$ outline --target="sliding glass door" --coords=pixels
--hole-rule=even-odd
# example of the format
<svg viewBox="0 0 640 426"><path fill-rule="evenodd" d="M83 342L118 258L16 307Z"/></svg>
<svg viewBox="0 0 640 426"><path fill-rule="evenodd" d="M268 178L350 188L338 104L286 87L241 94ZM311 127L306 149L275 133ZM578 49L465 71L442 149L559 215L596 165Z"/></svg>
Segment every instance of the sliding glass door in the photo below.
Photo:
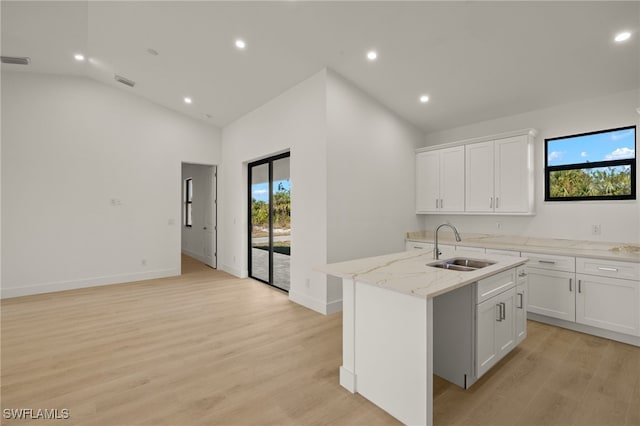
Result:
<svg viewBox="0 0 640 426"><path fill-rule="evenodd" d="M291 217L291 194L289 160L289 153L279 155L248 164L249 200L249 276L286 291L290 289Z"/></svg>

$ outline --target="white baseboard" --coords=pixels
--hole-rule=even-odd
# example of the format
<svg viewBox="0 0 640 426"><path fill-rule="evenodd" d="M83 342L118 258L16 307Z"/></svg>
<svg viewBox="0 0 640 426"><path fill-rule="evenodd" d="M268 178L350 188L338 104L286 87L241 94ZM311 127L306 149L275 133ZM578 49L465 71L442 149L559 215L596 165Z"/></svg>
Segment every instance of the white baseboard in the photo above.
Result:
<svg viewBox="0 0 640 426"><path fill-rule="evenodd" d="M528 319L564 328L613 340L636 346L640 346L640 337L633 336L586 325L559 319L530 312L528 312L527 317Z"/></svg>
<svg viewBox="0 0 640 426"><path fill-rule="evenodd" d="M289 295L289 299L294 302L301 305L320 313L326 315L332 314L336 312L340 312L342 309L342 300L327 303L304 294L298 293L290 290Z"/></svg>
<svg viewBox="0 0 640 426"><path fill-rule="evenodd" d="M207 265L209 265L213 264L213 259L208 258L203 254L184 249L183 250L182 248L181 253L193 258Z"/></svg>
<svg viewBox="0 0 640 426"><path fill-rule="evenodd" d="M246 278L246 276L244 277L242 275L242 271L239 269L228 265L222 264L221 264L219 269L232 275L236 277L241 278Z"/></svg>
<svg viewBox="0 0 640 426"><path fill-rule="evenodd" d="M98 277L94 277L78 280L47 283L18 287L1 287L0 298L10 298L31 295L61 291L92 287L105 285L125 283L129 282L160 278L169 277L179 275L179 270L175 268L166 269L127 274L121 274Z"/></svg>
<svg viewBox="0 0 640 426"><path fill-rule="evenodd" d="M352 393L356 393L357 389L356 388L356 377L354 373L343 366L341 366L339 372L339 377L340 385L347 389Z"/></svg>

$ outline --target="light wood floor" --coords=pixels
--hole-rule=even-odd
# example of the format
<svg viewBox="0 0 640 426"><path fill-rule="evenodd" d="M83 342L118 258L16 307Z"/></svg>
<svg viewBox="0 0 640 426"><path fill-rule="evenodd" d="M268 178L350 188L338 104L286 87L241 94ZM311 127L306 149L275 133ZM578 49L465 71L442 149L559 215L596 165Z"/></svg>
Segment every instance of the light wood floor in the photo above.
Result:
<svg viewBox="0 0 640 426"><path fill-rule="evenodd" d="M240 280L186 257L181 277L146 281L3 300L1 306L1 408L67 408L72 418L52 422L67 425L235 425L400 424L360 395L353 395L339 386L338 369L341 363L341 315L324 316L290 302L284 293L252 280ZM529 321L529 336L525 342L467 392L436 377L434 407L436 424L489 425L640 425L640 348ZM2 424L47 424L47 420L9 421L2 419Z"/></svg>

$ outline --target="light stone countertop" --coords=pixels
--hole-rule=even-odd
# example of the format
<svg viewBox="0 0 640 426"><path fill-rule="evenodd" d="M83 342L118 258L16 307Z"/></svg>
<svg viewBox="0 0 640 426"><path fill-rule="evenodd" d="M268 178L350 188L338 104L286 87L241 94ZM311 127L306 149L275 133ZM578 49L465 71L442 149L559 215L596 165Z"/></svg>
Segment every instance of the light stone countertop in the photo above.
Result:
<svg viewBox="0 0 640 426"><path fill-rule="evenodd" d="M314 268L318 271L342 278L347 278L379 287L421 298L431 298L503 271L525 263L529 259L525 258L468 252L461 250L456 251L443 249L440 258L442 260L454 257L465 257L476 259L493 261L498 263L473 271L458 271L436 268L426 265L434 261L432 252L409 251L330 264Z"/></svg>
<svg viewBox="0 0 640 426"><path fill-rule="evenodd" d="M500 235L465 233L461 231L462 242L455 242L451 232L440 232L439 242L443 244L452 244L460 246L477 247L525 252L552 254L577 257L583 257L640 263L640 245L636 244L579 240L540 238L510 235ZM432 243L434 239L433 231L417 231L407 233L405 239L409 241L426 242Z"/></svg>

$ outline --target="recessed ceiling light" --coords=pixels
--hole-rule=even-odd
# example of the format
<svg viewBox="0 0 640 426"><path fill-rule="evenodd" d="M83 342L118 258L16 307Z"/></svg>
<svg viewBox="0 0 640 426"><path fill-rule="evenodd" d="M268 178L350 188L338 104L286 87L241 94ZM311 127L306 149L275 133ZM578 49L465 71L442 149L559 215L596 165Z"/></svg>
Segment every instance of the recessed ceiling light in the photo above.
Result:
<svg viewBox="0 0 640 426"><path fill-rule="evenodd" d="M245 41L241 39L237 39L235 42L236 49L237 48L242 50L246 48L246 43Z"/></svg>
<svg viewBox="0 0 640 426"><path fill-rule="evenodd" d="M186 97L185 96L184 101L186 104L190 104L192 103L192 99L190 97Z"/></svg>
<svg viewBox="0 0 640 426"><path fill-rule="evenodd" d="M367 56L368 60L372 61L376 60L378 55L376 51L374 50L370 50L372 51L367 52Z"/></svg>
<svg viewBox="0 0 640 426"><path fill-rule="evenodd" d="M425 95L421 95L419 99L421 103L427 103L429 100L429 96Z"/></svg>
<svg viewBox="0 0 640 426"><path fill-rule="evenodd" d="M621 32L616 35L614 39L617 42L622 42L627 40L631 37L631 33L627 31L623 32Z"/></svg>
<svg viewBox="0 0 640 426"><path fill-rule="evenodd" d="M84 55L80 54L75 54L74 57L75 60L81 62L85 60L85 59Z"/></svg>

